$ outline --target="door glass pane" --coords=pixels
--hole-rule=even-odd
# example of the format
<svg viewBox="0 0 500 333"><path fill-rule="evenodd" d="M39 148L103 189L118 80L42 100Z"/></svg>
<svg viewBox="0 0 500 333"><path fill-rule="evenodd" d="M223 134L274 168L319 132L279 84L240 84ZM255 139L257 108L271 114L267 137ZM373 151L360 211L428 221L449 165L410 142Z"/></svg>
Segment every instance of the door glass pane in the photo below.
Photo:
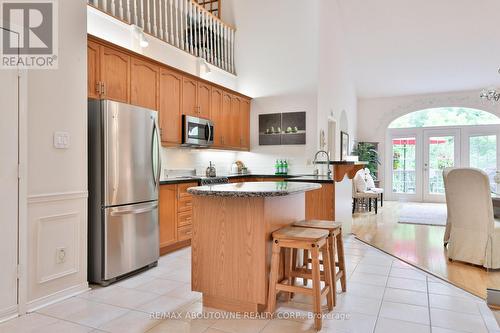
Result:
<svg viewBox="0 0 500 333"><path fill-rule="evenodd" d="M497 190L496 185L494 181L494 177L497 170L497 140L496 135L489 135L485 136L474 136L469 138L469 165L474 168L478 168L484 171L488 174L490 181L492 191L496 192Z"/></svg>
<svg viewBox="0 0 500 333"><path fill-rule="evenodd" d="M454 136L440 136L438 137L430 137L428 142L429 146L429 154L428 159L429 163L428 168L429 186L428 190L430 194L444 194L444 184L442 174L445 168L454 166L455 148L455 140Z"/></svg>
<svg viewBox="0 0 500 333"><path fill-rule="evenodd" d="M401 193L412 194L416 193L416 181L415 177L416 163L416 137L410 137L408 138L397 138L392 140L392 163L393 167L392 174L392 189L393 193Z"/></svg>

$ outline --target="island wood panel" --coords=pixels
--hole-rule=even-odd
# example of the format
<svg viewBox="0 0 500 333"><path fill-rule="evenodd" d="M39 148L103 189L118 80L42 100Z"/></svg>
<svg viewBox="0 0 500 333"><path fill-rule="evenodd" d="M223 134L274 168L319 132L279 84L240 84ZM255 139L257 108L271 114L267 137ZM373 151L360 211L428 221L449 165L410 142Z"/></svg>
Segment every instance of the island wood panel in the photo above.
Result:
<svg viewBox="0 0 500 333"><path fill-rule="evenodd" d="M182 76L177 72L162 68L160 72L160 87L159 110L159 123L162 143L167 144L182 144L182 127L181 112L182 90Z"/></svg>
<svg viewBox="0 0 500 333"><path fill-rule="evenodd" d="M159 83L160 69L157 65L132 57L131 61L130 78L130 103L139 106L153 110L158 110L159 94Z"/></svg>
<svg viewBox="0 0 500 333"><path fill-rule="evenodd" d="M103 92L101 92L101 97L112 100L125 103L130 103L130 55L102 45L101 49L100 62L100 74L103 85Z"/></svg>
<svg viewBox="0 0 500 333"><path fill-rule="evenodd" d="M306 220L335 220L335 193L334 195L335 187L333 181L329 184L322 183L322 188L312 191L308 191L306 194Z"/></svg>
<svg viewBox="0 0 500 333"><path fill-rule="evenodd" d="M267 290L271 256L272 232L282 227L303 219L305 215L305 197L304 193L280 197L255 197L251 198L198 196L193 196L192 277L192 290L202 292L204 305L230 311L244 311L259 312L264 310L267 304Z"/></svg>

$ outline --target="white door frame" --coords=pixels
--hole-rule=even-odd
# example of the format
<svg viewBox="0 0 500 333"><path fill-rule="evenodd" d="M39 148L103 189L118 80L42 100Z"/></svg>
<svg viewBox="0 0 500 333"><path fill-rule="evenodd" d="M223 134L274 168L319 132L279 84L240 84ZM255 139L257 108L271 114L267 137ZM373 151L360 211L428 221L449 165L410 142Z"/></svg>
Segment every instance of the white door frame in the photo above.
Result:
<svg viewBox="0 0 500 333"><path fill-rule="evenodd" d="M423 202L423 171L416 173L416 194L401 194L392 192L392 139L400 137L415 137L417 141L416 144L416 170L423 170L424 150L424 131L432 131L436 133L446 133L446 131L457 130L460 132L459 164L455 165L458 167L469 167L469 138L472 136L497 135L497 169L500 170L500 125L467 125L465 126L442 126L419 128L387 129L385 140L385 144L384 191L384 195L387 200L414 201Z"/></svg>
<svg viewBox="0 0 500 333"><path fill-rule="evenodd" d="M461 166L461 151L462 143L460 134L462 133L459 128L440 129L426 128L423 131L423 138L422 142L423 148L423 156L422 176L423 181L422 186L422 202L445 202L445 197L444 192L442 195L429 193L429 157L430 137L454 136L454 166L456 167Z"/></svg>
<svg viewBox="0 0 500 333"><path fill-rule="evenodd" d="M18 88L18 129L17 133L18 137L18 205L18 239L17 243L18 271L17 298L17 314L21 315L26 313L28 297L28 277L27 273L28 253L28 206L27 202L28 194L28 103L28 71L23 69L18 69L18 78L17 82ZM0 31L5 29L0 25ZM7 318L0 318L1 321Z"/></svg>

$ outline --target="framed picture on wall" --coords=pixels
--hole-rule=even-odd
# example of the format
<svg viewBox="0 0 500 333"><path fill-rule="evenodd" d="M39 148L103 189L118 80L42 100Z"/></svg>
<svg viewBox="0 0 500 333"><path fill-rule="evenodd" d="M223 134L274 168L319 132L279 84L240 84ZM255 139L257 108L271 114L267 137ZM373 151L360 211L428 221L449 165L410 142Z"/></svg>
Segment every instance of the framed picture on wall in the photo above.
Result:
<svg viewBox="0 0 500 333"><path fill-rule="evenodd" d="M281 113L263 114L259 115L259 145L306 145L306 112L290 112L288 113Z"/></svg>
<svg viewBox="0 0 500 333"><path fill-rule="evenodd" d="M349 138L349 134L343 131L341 131L340 146L340 152L341 160L346 160L349 155L349 145L350 147Z"/></svg>

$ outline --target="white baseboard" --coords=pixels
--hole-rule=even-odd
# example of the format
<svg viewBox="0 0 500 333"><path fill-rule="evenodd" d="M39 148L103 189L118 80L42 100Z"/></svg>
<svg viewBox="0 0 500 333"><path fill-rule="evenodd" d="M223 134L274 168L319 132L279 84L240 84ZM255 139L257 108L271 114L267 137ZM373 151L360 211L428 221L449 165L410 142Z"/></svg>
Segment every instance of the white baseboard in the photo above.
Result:
<svg viewBox="0 0 500 333"><path fill-rule="evenodd" d="M27 312L33 312L39 309L53 304L85 292L89 290L88 282L86 282L81 284L62 290L50 295L45 296L41 298L31 301L27 302Z"/></svg>
<svg viewBox="0 0 500 333"><path fill-rule="evenodd" d="M0 311L0 323L1 323L10 319L14 318L18 316L18 307L19 306L15 305L8 308L4 309Z"/></svg>

